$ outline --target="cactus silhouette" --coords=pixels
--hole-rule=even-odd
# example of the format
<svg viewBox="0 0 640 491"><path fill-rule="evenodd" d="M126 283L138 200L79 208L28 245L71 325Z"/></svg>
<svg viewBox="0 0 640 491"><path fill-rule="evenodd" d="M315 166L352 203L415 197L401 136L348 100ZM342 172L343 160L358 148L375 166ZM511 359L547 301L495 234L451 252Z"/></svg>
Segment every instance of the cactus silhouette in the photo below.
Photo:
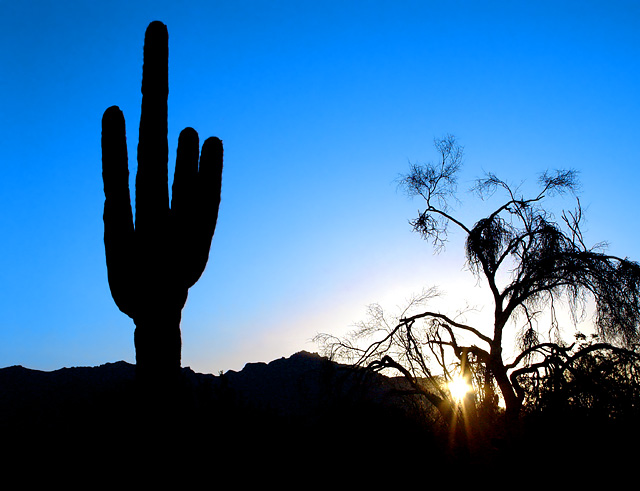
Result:
<svg viewBox="0 0 640 491"><path fill-rule="evenodd" d="M206 265L216 225L220 200L223 152L222 142L216 137L208 138L200 149L197 131L191 128L184 129L179 136L171 202L169 203L168 176L167 100L168 96L168 33L165 25L155 20L148 27L145 34L142 85L142 101L137 154L138 164L135 187L136 194L134 223L129 188L129 176L124 115L116 105L105 110L102 121L102 154L105 201L104 208L104 239L109 286L114 300L119 309L133 319L135 326L136 371L141 378L164 380L179 373L181 365L181 313L186 301L189 289L200 277Z"/></svg>

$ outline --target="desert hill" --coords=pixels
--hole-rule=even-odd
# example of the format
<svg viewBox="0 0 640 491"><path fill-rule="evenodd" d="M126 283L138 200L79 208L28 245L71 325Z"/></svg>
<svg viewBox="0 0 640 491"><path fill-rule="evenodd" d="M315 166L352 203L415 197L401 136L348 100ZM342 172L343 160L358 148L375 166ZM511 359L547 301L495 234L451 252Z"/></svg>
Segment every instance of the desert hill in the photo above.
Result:
<svg viewBox="0 0 640 491"><path fill-rule="evenodd" d="M218 375L196 373L188 367L182 368L182 382L176 404L172 404L169 395L157 394L152 403L141 401L135 380L135 366L122 361L94 367L75 367L46 372L15 366L0 369L0 430L5 448L31 462L60 459L99 466L117 456L119 461L130 462L145 454L170 460L178 457L191 463L196 461L223 466L230 462L253 466L296 465L316 466L325 461L358 463L369 459L386 446L400 445L421 440L416 432L423 431L411 418L399 396L394 393L397 381L369 372L358 372L313 353L302 352L268 363L249 363L239 372L231 371Z"/></svg>

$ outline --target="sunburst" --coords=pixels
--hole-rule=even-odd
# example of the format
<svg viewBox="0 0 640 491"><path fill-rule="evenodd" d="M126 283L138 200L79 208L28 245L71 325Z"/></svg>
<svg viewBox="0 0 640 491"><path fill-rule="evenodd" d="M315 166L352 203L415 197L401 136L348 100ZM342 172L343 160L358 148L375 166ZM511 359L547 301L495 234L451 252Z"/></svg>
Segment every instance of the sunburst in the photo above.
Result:
<svg viewBox="0 0 640 491"><path fill-rule="evenodd" d="M448 388L451 395L456 402L461 402L467 394L473 390L471 386L464 377L459 375L454 377L448 384Z"/></svg>

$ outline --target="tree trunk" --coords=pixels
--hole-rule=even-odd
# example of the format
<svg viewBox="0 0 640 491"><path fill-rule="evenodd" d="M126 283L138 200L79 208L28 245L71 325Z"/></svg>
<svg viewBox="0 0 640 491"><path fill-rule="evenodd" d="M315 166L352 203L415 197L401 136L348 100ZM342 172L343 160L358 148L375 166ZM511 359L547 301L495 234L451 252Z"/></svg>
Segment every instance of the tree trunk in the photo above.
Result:
<svg viewBox="0 0 640 491"><path fill-rule="evenodd" d="M506 369L501 361L493 361L489 367L504 399L507 417L511 418L512 417L517 419L520 413L522 406L522 400L517 395L508 377Z"/></svg>

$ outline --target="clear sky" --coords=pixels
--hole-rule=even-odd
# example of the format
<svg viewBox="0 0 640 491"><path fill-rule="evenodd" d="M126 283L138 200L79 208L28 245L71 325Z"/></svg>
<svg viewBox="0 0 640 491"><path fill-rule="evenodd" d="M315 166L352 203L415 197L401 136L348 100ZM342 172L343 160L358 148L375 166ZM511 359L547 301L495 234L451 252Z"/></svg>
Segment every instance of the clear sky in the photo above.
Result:
<svg viewBox="0 0 640 491"><path fill-rule="evenodd" d="M100 123L104 109L118 104L126 116L132 181L135 175L143 38L148 23L158 19L168 25L170 49L169 145L172 164L179 130L192 125L202 137L219 136L225 143L225 163L220 216L206 272L192 289L182 317L183 365L205 373L242 369L246 362L267 361L317 347L309 341L318 332L342 333L364 317L366 304L379 302L392 308L420 288L441 284L456 300L463 290L458 278L473 286L474 279L464 272L460 248L451 247L438 257L407 225L420 206L397 191L395 180L414 161L434 160L432 139L450 132L466 147L466 161L460 188L489 170L509 180L534 179L541 170L570 167L581 171L583 205L587 210L587 239L611 242L610 252L639 260L638 203L640 169L640 4L632 1L306 1L12 1L0 0L0 366L20 365L45 370L134 359L133 322L116 308L108 289L103 247ZM459 211L469 222L477 218L472 200Z"/></svg>

